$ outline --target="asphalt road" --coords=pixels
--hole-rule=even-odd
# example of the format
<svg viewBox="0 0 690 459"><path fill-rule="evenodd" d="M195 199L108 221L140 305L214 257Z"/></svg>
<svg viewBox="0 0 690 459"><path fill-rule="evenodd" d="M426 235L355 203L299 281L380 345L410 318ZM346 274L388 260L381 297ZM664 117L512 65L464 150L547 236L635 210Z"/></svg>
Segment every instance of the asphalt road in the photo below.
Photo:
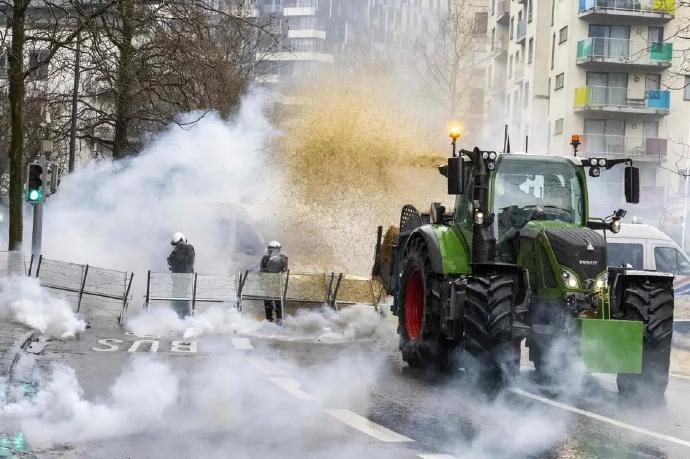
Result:
<svg viewBox="0 0 690 459"><path fill-rule="evenodd" d="M564 374L557 385L537 382L530 363L525 358L517 382L491 400L461 372L448 377L408 368L399 357L395 337L332 343L293 336L276 337L258 330L250 335L234 334L201 337L192 340L179 337L138 337L121 330L107 313L92 319L90 328L75 341L34 341L24 349L12 369L13 388L27 381L34 384L25 401L46 411L34 413L31 425L21 425L18 419L8 415L0 418L1 431L12 437L23 430L28 446L25 457L191 457L438 457L610 457L690 457L690 375L674 371L664 403L650 406L618 397L613 376ZM81 389L68 384L55 389L45 377L55 371L55 364L73 368ZM54 400L44 393L52 390L68 396Z"/></svg>

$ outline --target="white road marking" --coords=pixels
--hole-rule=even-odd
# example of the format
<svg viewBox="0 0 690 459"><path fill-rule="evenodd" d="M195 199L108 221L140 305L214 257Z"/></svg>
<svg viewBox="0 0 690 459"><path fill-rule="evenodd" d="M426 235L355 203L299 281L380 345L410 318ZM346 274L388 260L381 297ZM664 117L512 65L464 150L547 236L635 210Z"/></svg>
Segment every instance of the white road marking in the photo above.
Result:
<svg viewBox="0 0 690 459"><path fill-rule="evenodd" d="M690 376L680 374L676 373L670 373L671 376L676 378L690 380Z"/></svg>
<svg viewBox="0 0 690 459"><path fill-rule="evenodd" d="M171 346L171 352L184 353L196 353L198 348L197 341L193 340L189 341L172 341Z"/></svg>
<svg viewBox="0 0 690 459"><path fill-rule="evenodd" d="M235 348L239 350L253 350L254 348L249 339L247 338L232 338L232 343Z"/></svg>
<svg viewBox="0 0 690 459"><path fill-rule="evenodd" d="M123 343L123 340L117 339L100 339L96 342L108 348L102 348L92 347L91 350L98 352L111 352L116 351L120 348L113 343Z"/></svg>
<svg viewBox="0 0 690 459"><path fill-rule="evenodd" d="M313 400L314 398L309 394L301 390L301 384L296 380L292 378L288 377L272 377L269 378L271 382L286 392L295 397L301 400Z"/></svg>
<svg viewBox="0 0 690 459"><path fill-rule="evenodd" d="M345 424L350 426L372 437L384 442L411 442L415 441L371 421L349 410L343 409L325 409L324 412L339 420Z"/></svg>
<svg viewBox="0 0 690 459"><path fill-rule="evenodd" d="M146 339L144 340L138 340L134 342L131 346L128 351L133 353L138 351L139 346L144 343L149 343L150 345L149 352L156 353L158 350L160 342L156 340L150 340Z"/></svg>
<svg viewBox="0 0 690 459"><path fill-rule="evenodd" d="M284 375L285 372L266 359L261 357L250 357L252 358L247 358L248 362L257 370L267 375L272 376L277 376Z"/></svg>
<svg viewBox="0 0 690 459"><path fill-rule="evenodd" d="M450 455L446 454L420 454L417 456L423 459L456 459L455 456Z"/></svg>
<svg viewBox="0 0 690 459"><path fill-rule="evenodd" d="M690 441L683 440L675 437L656 432L637 426L584 410L562 403L537 395L530 393L518 388L510 388L508 390L518 395L570 412L606 423L618 427L661 440L687 447L690 447Z"/></svg>

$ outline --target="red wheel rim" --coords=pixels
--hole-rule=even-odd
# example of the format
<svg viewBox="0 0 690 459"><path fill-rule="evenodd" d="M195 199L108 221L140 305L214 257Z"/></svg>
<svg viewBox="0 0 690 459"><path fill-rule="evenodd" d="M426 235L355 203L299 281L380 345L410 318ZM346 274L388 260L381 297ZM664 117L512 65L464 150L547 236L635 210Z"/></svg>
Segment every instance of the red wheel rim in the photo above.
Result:
<svg viewBox="0 0 690 459"><path fill-rule="evenodd" d="M423 311L424 305L424 291L421 273L415 270L408 278L405 293L405 324L408 337L411 341L418 338L420 334L422 326Z"/></svg>

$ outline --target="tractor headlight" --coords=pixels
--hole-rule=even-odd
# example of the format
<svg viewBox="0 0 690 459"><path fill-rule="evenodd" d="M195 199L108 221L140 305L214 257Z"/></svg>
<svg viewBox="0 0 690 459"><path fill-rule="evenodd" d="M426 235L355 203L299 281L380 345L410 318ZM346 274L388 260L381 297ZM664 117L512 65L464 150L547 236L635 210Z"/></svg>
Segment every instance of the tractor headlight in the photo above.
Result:
<svg viewBox="0 0 690 459"><path fill-rule="evenodd" d="M598 291L603 289L607 286L608 280L608 272L603 272L595 279L594 288Z"/></svg>
<svg viewBox="0 0 690 459"><path fill-rule="evenodd" d="M612 233L619 233L621 229L621 220L619 219L613 219L613 220L610 224L610 229Z"/></svg>
<svg viewBox="0 0 690 459"><path fill-rule="evenodd" d="M494 160L496 160L497 156L498 155L494 152L490 152L489 155L489 159L493 161Z"/></svg>
<svg viewBox="0 0 690 459"><path fill-rule="evenodd" d="M580 288L579 281L576 274L567 268L561 267L562 273L562 277L566 286L566 287L575 289L576 288Z"/></svg>

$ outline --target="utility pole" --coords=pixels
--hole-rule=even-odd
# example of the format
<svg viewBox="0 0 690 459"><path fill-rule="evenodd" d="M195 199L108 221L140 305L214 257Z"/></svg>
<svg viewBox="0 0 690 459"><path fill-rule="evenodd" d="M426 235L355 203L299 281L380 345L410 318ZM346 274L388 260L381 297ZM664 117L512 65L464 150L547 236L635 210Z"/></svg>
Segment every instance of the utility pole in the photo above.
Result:
<svg viewBox="0 0 690 459"><path fill-rule="evenodd" d="M80 81L80 65L81 43L81 33L77 35L75 57L73 81L74 80L72 99L71 114L70 137L68 165L68 172L71 173L74 171L75 161L76 138L78 107L78 97Z"/></svg>

